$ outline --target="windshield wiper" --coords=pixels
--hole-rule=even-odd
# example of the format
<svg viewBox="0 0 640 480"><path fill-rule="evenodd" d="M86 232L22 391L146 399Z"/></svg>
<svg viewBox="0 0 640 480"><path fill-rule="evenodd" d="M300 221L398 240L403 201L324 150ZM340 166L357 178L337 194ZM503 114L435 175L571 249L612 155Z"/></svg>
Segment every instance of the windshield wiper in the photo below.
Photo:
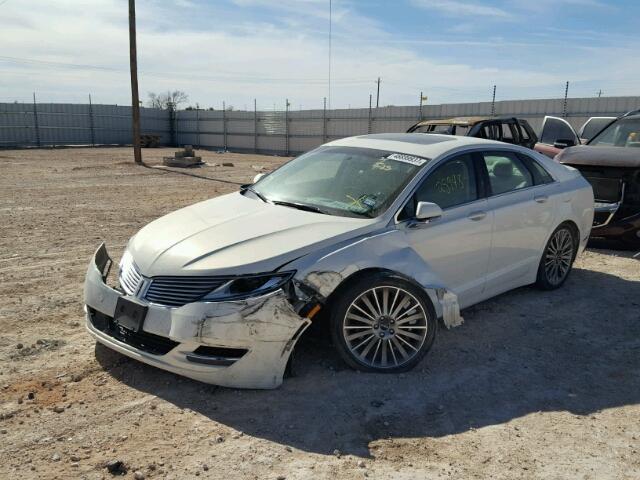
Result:
<svg viewBox="0 0 640 480"><path fill-rule="evenodd" d="M300 210L323 214L329 214L325 211L316 206L299 203L283 201L273 201L272 204L279 205L298 209Z"/></svg>
<svg viewBox="0 0 640 480"><path fill-rule="evenodd" d="M242 191L242 192L249 191L256 195L259 199L266 203L270 203L268 199L263 195L255 190L252 186L248 185L250 186L245 186L241 187Z"/></svg>

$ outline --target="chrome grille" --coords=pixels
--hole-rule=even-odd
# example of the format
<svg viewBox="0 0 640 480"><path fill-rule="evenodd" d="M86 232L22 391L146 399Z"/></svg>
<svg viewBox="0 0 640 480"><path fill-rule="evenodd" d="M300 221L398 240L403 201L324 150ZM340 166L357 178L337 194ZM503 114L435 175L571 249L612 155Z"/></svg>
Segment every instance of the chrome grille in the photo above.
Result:
<svg viewBox="0 0 640 480"><path fill-rule="evenodd" d="M174 276L159 276L151 279L150 284L145 294L145 299L154 303L168 306L177 307L200 300L205 295L222 285L230 279L230 277L196 277Z"/></svg>
<svg viewBox="0 0 640 480"><path fill-rule="evenodd" d="M143 280L142 276L138 271L130 255L124 255L120 267L119 282L122 289L129 295L135 295L138 291Z"/></svg>

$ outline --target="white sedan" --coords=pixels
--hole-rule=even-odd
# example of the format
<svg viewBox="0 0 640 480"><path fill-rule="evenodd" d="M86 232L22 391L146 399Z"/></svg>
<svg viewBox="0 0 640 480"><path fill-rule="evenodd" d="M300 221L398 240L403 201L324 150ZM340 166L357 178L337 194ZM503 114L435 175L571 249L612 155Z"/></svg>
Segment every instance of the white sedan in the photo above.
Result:
<svg viewBox="0 0 640 480"><path fill-rule="evenodd" d="M373 134L334 141L300 156L237 192L198 203L165 216L147 225L131 239L120 263L119 285L109 286L106 279L111 262L103 243L89 265L84 288L88 330L98 341L115 350L149 364L205 382L234 387L273 388L281 384L287 362L298 339L311 322L328 322L337 352L351 367L370 372L402 372L418 364L435 341L439 318L447 328L461 324L460 310L516 287L535 284L542 289L559 288L568 277L576 255L583 251L590 233L594 208L592 188L578 172L531 150L507 144L467 137L412 134Z"/></svg>

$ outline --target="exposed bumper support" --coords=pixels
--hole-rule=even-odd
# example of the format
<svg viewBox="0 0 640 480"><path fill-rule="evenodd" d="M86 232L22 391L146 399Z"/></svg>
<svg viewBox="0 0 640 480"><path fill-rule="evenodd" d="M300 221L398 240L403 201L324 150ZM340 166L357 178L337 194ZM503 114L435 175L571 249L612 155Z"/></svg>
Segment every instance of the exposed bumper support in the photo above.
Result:
<svg viewBox="0 0 640 480"><path fill-rule="evenodd" d="M197 380L223 386L245 388L275 388L281 384L287 361L297 340L310 323L308 319L300 317L294 310L283 291L279 290L259 297L238 301L209 303L205 302L190 303L179 308L171 308L150 304L142 327L143 332L172 340L179 344L164 355L156 355L144 351L96 327L93 323L91 311L99 312L108 319L113 317L118 298L126 294L107 286L104 280L107 254L102 244L89 264L85 282L85 302L87 313L87 329L99 342L130 357L160 368ZM193 352L203 346L222 347L247 350L246 354L232 362L195 362L187 356L198 355Z"/></svg>

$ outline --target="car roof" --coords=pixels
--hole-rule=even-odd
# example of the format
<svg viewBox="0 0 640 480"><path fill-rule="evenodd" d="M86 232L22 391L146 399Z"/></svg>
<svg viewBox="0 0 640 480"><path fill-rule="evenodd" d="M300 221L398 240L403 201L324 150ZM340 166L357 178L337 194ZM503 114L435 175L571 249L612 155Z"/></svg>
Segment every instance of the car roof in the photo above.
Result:
<svg viewBox="0 0 640 480"><path fill-rule="evenodd" d="M349 137L330 142L327 146L344 146L366 148L409 154L429 158L435 158L454 149L465 146L498 146L503 147L509 145L502 142L471 137L434 134L427 135L420 133L382 133Z"/></svg>

